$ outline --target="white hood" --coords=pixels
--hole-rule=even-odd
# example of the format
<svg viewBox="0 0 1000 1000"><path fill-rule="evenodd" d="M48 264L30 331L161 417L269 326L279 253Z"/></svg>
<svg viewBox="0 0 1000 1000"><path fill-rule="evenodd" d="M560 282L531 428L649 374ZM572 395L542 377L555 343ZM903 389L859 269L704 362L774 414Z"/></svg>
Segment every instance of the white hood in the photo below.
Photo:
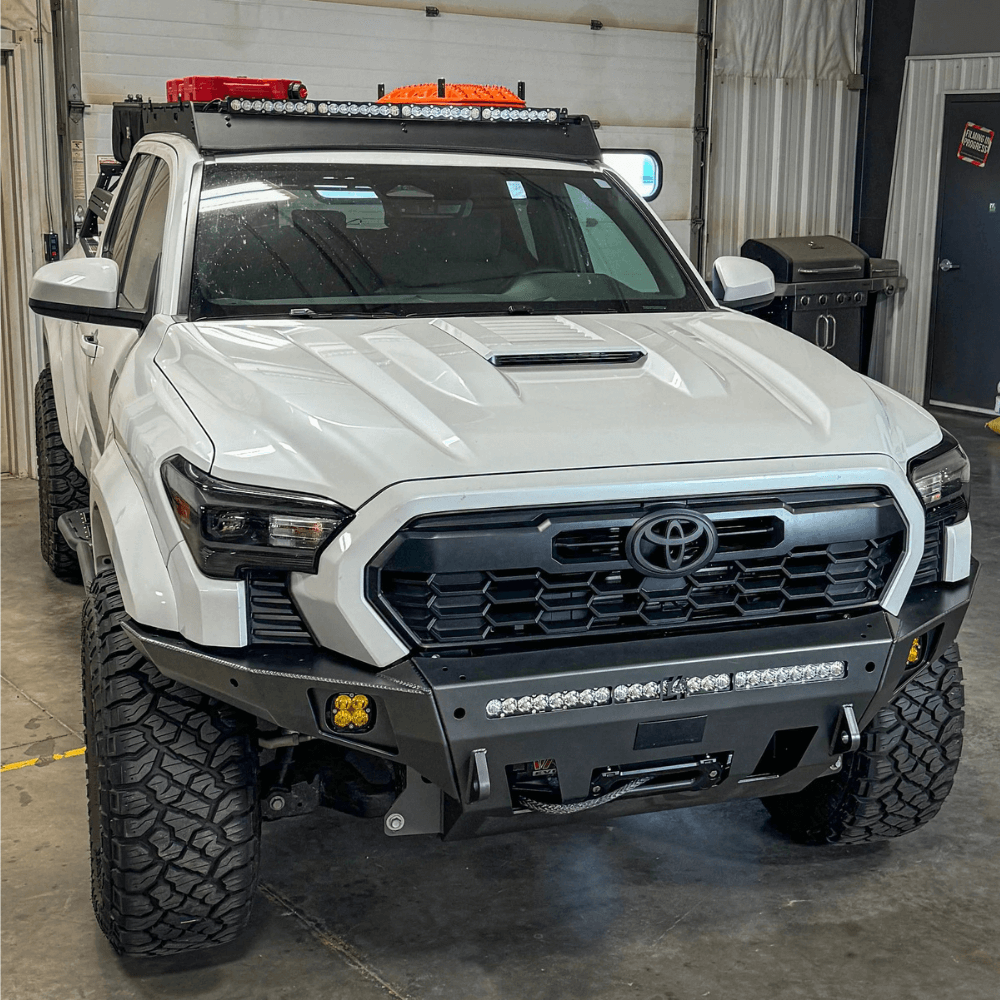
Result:
<svg viewBox="0 0 1000 1000"><path fill-rule="evenodd" d="M389 485L405 480L504 473L845 454L886 454L901 462L940 439L935 421L917 407L898 404L830 356L788 332L746 315L716 311L680 314L406 319L204 321L171 326L156 356L158 365L187 402L215 445L212 473L222 478L320 493L355 508ZM508 355L643 352L640 360L629 363L502 366Z"/></svg>

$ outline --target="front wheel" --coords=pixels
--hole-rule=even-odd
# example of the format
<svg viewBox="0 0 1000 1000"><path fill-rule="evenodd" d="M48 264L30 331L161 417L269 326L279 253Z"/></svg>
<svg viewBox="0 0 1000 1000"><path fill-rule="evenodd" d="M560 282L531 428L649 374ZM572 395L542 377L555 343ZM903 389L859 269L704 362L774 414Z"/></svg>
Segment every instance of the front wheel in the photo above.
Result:
<svg viewBox="0 0 1000 1000"><path fill-rule="evenodd" d="M106 571L93 580L83 614L83 688L92 870L92 897L97 920L116 952L136 956L171 955L233 941L248 923L258 877L260 825L257 782L258 761L250 720L226 705L163 676L136 648L121 625L126 617L114 571Z"/></svg>
<svg viewBox="0 0 1000 1000"><path fill-rule="evenodd" d="M776 827L796 841L810 844L837 843L852 844L901 836L920 828L937 814L953 785L963 746L964 698L958 646L952 645L940 658L919 670L863 731L860 750L844 756L844 766L839 774L819 779L800 792L762 799Z"/></svg>

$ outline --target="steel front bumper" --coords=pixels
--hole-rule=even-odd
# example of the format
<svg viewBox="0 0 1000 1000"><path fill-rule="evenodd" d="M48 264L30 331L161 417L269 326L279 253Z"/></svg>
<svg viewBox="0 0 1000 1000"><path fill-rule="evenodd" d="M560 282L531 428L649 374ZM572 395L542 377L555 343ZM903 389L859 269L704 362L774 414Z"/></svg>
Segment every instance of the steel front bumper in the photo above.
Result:
<svg viewBox="0 0 1000 1000"><path fill-rule="evenodd" d="M245 655L208 650L130 622L126 627L134 642L163 673L286 729L383 756L407 766L408 785L386 818L386 832L395 835L435 831L459 838L560 820L525 811L511 788L511 766L527 763L540 772L556 769L559 801L574 802L593 797L597 773L652 765L677 766L681 779L658 791L662 781L600 807L592 814L605 816L794 791L840 767L840 740L847 728L844 706L850 706L861 730L919 666L906 663L914 637L926 636L921 663L936 657L955 639L971 597L978 563L968 581L914 588L897 618L884 612L839 621L630 642L596 643L561 649L472 657L414 657L380 672L324 651L248 650ZM486 716L489 701L577 689L660 682L668 678L703 676L841 660L848 665L841 679L752 690L737 690L497 718ZM375 724L369 733L336 733L327 706L341 693L366 693L375 705Z"/></svg>

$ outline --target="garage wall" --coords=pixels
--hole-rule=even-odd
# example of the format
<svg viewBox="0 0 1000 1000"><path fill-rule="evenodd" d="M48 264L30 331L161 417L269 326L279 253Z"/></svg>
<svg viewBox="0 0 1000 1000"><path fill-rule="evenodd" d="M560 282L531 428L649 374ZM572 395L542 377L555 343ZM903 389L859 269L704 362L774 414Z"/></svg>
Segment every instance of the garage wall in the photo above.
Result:
<svg viewBox="0 0 1000 1000"><path fill-rule="evenodd" d="M705 266L721 255L738 254L744 239L793 235L835 234L850 239L853 207L854 163L860 93L847 88L848 78L859 70L863 0L719 0L717 11Z"/></svg>
<svg viewBox="0 0 1000 1000"><path fill-rule="evenodd" d="M909 58L907 62L887 220L884 255L901 261L901 272L910 282L906 291L887 302L883 300L877 306L872 370L875 377L922 404L924 395L932 294L945 93L1000 92L1000 53L970 56Z"/></svg>
<svg viewBox="0 0 1000 1000"><path fill-rule="evenodd" d="M45 262L42 233L58 231L60 218L56 123L53 111L55 87L52 58L52 36L48 5L20 0L5 3L0 18L2 29L2 179L2 319L0 323L0 367L2 374L2 405L0 409L3 472L19 477L35 475L33 391L43 356L40 319L30 312L27 305L30 280L35 270Z"/></svg>
<svg viewBox="0 0 1000 1000"><path fill-rule="evenodd" d="M84 101L91 105L86 117L88 181L96 179L98 155L110 155L110 105L130 93L163 101L166 79L196 74L271 76L303 79L314 97L338 97L345 100L374 100L379 81L391 87L441 78L460 82L499 82L512 87L525 79L528 104L567 107L599 119L601 145L653 148L664 164L664 186L652 207L687 248L690 219L697 0L640 0L612 5L579 3L572 0L439 2L441 17L426 18L423 4L379 2L364 6L325 0L176 0L168 5L156 0L79 0ZM603 31L590 30L591 17L604 21Z"/></svg>

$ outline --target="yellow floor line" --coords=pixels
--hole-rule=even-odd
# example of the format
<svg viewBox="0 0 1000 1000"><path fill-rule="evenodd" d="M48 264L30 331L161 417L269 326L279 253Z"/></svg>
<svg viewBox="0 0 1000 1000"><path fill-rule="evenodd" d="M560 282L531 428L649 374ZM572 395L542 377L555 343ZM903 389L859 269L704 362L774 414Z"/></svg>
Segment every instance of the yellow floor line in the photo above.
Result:
<svg viewBox="0 0 1000 1000"><path fill-rule="evenodd" d="M61 754L57 753L50 757L38 757L26 760L9 763L0 767L0 773L38 764L40 761L59 760L79 756L85 754L85 747L81 747Z"/></svg>

